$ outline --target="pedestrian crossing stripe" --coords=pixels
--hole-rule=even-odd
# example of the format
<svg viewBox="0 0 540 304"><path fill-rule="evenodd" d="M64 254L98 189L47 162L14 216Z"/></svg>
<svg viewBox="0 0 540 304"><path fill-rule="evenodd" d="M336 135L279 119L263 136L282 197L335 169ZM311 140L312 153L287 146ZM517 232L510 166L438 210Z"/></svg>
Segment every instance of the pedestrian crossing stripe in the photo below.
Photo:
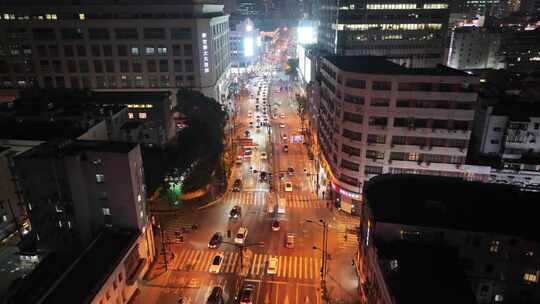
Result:
<svg viewBox="0 0 540 304"><path fill-rule="evenodd" d="M254 254L248 264L245 264L247 268L247 275L251 277L259 277L267 274L267 266L270 258L275 257L278 259L278 264L276 274L272 275L281 278L304 279L317 279L319 275L319 269L322 262L321 258L298 256L279 256L264 254ZM229 252L206 250L185 249L181 251L177 256L174 264L177 270L196 271L208 271L214 256L220 253L224 255L223 262L219 273L238 273L240 270L240 256L238 252Z"/></svg>
<svg viewBox="0 0 540 304"><path fill-rule="evenodd" d="M239 193L231 193L225 197L225 201L230 203L234 205L268 205L274 201L274 195L266 195L263 193L237 192ZM322 208L326 207L326 201L310 198L309 196L295 195L288 195L284 196L286 200L285 206L289 208Z"/></svg>

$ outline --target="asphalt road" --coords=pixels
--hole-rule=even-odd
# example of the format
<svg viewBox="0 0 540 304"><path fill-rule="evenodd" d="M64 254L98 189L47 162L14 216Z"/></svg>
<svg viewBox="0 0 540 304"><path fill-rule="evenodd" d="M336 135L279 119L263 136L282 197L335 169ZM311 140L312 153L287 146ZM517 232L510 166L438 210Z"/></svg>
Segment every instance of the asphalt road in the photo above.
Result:
<svg viewBox="0 0 540 304"><path fill-rule="evenodd" d="M238 118L235 138L243 138L247 129L257 146L252 156L234 167L233 176L243 181L242 192L229 191L224 197L222 202L211 207L192 213L187 212L163 218L167 240L174 240L167 249L175 255L169 262L169 270L148 281L136 303L177 303L181 297L185 303L205 303L213 287L220 286L224 289L226 303L234 303L234 297L242 286L249 284L254 286L254 303L269 304L310 303L321 303L320 278L322 252L312 246L322 247L322 227L305 221L323 219L330 224L329 252L335 257L330 263L330 275L337 282L348 280L351 271L344 271L337 260L350 261L356 250L356 239L353 235L344 238L346 228L357 224L356 220L337 216L328 209L326 201L317 198L315 192L315 177L304 174L304 168L308 172L313 172L313 161L308 160L306 150L302 143L291 143L291 135L299 135L300 121L296 113L296 108L288 92L278 90L283 84L274 76L269 86L268 99L272 108L277 108L277 120L269 116L271 127L254 128L249 126L249 122L256 120L257 115L264 117L261 111L255 111L255 101L246 96L237 102ZM234 243L234 237L240 226L248 229L244 258L240 259L241 251ZM258 171L273 172L278 192L270 191L269 182L260 182L257 173L251 172L250 167ZM286 201L285 214L268 213L268 207L274 204L278 197L284 197ZM210 264L217 253L223 253L224 261L218 274L209 273ZM208 242L215 231L224 234L224 242L216 249L208 249ZM229 220L229 212L234 205L242 206L242 217L237 220ZM272 256L278 259L277 274L267 274L267 263ZM285 248L286 233L295 233L295 248ZM198 223L199 229L195 230L188 229L183 235L183 242L176 242L183 227ZM285 174L284 181L279 181L279 172L284 172L290 167L294 168L295 174L291 176ZM277 219L280 223L280 231L272 231L271 222ZM284 192L284 182L292 182L293 192ZM249 87L252 95L257 96L257 88L252 81ZM339 286L333 289L336 296L342 293ZM263 151L267 153L267 159L260 158ZM288 145L289 151L283 152L284 143ZM287 142L283 142L283 135L287 135ZM226 237L229 229L232 238ZM247 117L250 110L253 117ZM346 296L346 286L342 286Z"/></svg>

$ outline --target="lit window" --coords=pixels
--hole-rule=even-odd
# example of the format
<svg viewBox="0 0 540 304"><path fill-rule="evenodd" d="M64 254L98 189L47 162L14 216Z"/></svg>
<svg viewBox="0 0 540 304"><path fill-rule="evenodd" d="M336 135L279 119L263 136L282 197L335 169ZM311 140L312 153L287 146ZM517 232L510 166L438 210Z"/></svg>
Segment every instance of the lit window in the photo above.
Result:
<svg viewBox="0 0 540 304"><path fill-rule="evenodd" d="M140 212L140 218L142 219L144 217L144 213L142 209Z"/></svg>
<svg viewBox="0 0 540 304"><path fill-rule="evenodd" d="M29 202L28 206L28 210L31 211L32 210L32 206Z"/></svg>
<svg viewBox="0 0 540 304"><path fill-rule="evenodd" d="M86 18L84 13L79 13L79 19L81 20L85 20L85 18Z"/></svg>
<svg viewBox="0 0 540 304"><path fill-rule="evenodd" d="M68 221L67 224L68 224L68 228L70 228L71 230L72 226L71 221Z"/></svg>
<svg viewBox="0 0 540 304"><path fill-rule="evenodd" d="M102 208L102 211L104 215L109 215L107 216L111 215L110 208Z"/></svg>
<svg viewBox="0 0 540 304"><path fill-rule="evenodd" d="M537 283L538 281L538 272L536 273L524 273L523 277L524 281L531 283Z"/></svg>
<svg viewBox="0 0 540 304"><path fill-rule="evenodd" d="M503 300L503 295L496 294L494 299L496 303L497 302L502 302Z"/></svg>
<svg viewBox="0 0 540 304"><path fill-rule="evenodd" d="M145 50L145 55L154 55L155 53L155 48L151 46L147 46L143 49Z"/></svg>
<svg viewBox="0 0 540 304"><path fill-rule="evenodd" d="M7 215L3 215L2 218L3 222L7 222L8 220L8 219Z"/></svg>
<svg viewBox="0 0 540 304"><path fill-rule="evenodd" d="M525 254L525 255L530 257L534 256L534 251L530 250L531 251L527 251Z"/></svg>
<svg viewBox="0 0 540 304"><path fill-rule="evenodd" d="M142 112L140 113L139 114L139 118L142 119L147 119L147 113L143 112Z"/></svg>
<svg viewBox="0 0 540 304"><path fill-rule="evenodd" d="M390 263L391 270L394 270L398 268L398 261L396 260L391 260Z"/></svg>
<svg viewBox="0 0 540 304"><path fill-rule="evenodd" d="M139 194L137 197L138 202L141 202L142 200L142 196Z"/></svg>
<svg viewBox="0 0 540 304"><path fill-rule="evenodd" d="M131 111L130 113L129 111L128 116L129 119L133 119L134 117L134 115Z"/></svg>
<svg viewBox="0 0 540 304"><path fill-rule="evenodd" d="M490 252L493 253L497 253L499 251L499 247L500 243L498 240L495 240L491 242L490 248Z"/></svg>
<svg viewBox="0 0 540 304"><path fill-rule="evenodd" d="M100 165L102 162L103 161L99 158L97 158L93 160L93 164L96 165Z"/></svg>
<svg viewBox="0 0 540 304"><path fill-rule="evenodd" d="M151 104L146 104L146 108L153 108L153 105Z"/></svg>
<svg viewBox="0 0 540 304"><path fill-rule="evenodd" d="M56 212L58 213L62 213L63 212L62 209L57 206L55 206Z"/></svg>
<svg viewBox="0 0 540 304"><path fill-rule="evenodd" d="M62 227L62 223L60 219L58 222L59 227L61 228Z"/></svg>
<svg viewBox="0 0 540 304"><path fill-rule="evenodd" d="M369 239L370 235L371 223L369 220L367 224L366 240L366 246L369 246Z"/></svg>
<svg viewBox="0 0 540 304"><path fill-rule="evenodd" d="M103 183L104 181L104 175L102 174L96 174L96 182L99 183Z"/></svg>

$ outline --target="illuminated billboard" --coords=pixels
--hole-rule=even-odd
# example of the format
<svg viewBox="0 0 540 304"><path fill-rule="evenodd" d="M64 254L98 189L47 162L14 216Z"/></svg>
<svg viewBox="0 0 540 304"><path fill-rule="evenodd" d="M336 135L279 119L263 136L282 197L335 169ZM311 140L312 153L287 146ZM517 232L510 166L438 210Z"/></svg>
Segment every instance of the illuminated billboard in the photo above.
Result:
<svg viewBox="0 0 540 304"><path fill-rule="evenodd" d="M303 44L313 44L317 42L316 35L315 31L313 26L300 26L302 27L298 27L298 31L297 35L298 39L298 43Z"/></svg>
<svg viewBox="0 0 540 304"><path fill-rule="evenodd" d="M243 41L244 56L247 57L252 57L254 54L254 39L251 37L245 37Z"/></svg>

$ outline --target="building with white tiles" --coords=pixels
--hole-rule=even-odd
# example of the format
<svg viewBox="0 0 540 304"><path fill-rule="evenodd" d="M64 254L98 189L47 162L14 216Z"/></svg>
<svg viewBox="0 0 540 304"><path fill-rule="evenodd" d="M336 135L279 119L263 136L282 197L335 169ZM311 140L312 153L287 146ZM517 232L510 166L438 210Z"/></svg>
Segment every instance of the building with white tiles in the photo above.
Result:
<svg viewBox="0 0 540 304"><path fill-rule="evenodd" d="M320 61L320 71L315 82L314 102L318 107L318 148L322 169L319 173L323 186L342 210L350 212L358 211L363 186L371 177L385 173L399 174L403 173L462 177L471 131L477 97L476 89L479 83L479 79L466 73L443 66L435 68L407 68L393 63L381 57L365 56L323 56Z"/></svg>

